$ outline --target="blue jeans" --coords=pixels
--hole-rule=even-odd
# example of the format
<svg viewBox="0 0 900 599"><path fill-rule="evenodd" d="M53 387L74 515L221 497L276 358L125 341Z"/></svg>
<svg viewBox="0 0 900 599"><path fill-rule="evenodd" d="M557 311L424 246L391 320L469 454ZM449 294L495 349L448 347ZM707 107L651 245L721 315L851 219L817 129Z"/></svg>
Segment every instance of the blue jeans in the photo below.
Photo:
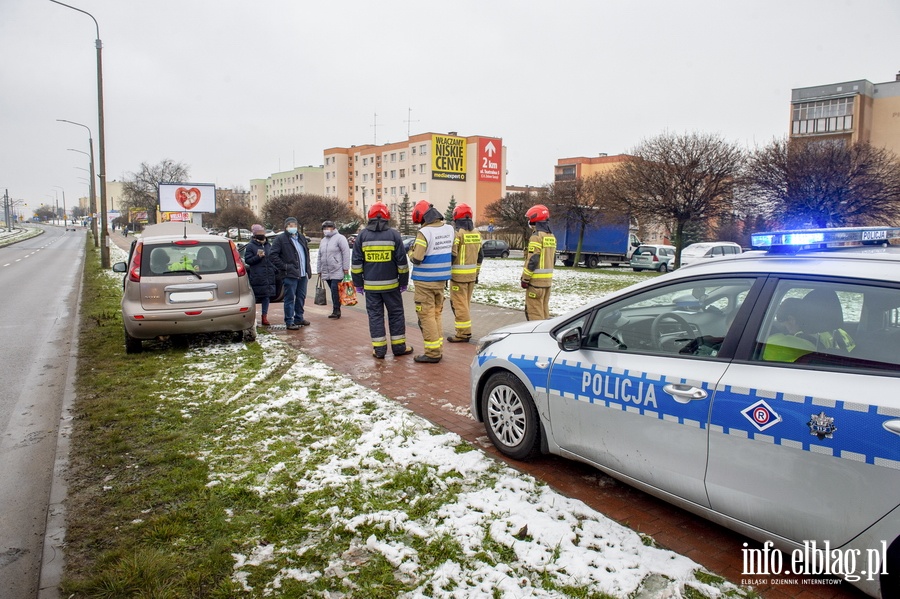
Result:
<svg viewBox="0 0 900 599"><path fill-rule="evenodd" d="M296 322L298 323L304 320L304 305L307 291L308 281L308 277L303 277L299 279L295 278L284 278L283 282L284 292L284 304L283 306L286 325L290 325Z"/></svg>

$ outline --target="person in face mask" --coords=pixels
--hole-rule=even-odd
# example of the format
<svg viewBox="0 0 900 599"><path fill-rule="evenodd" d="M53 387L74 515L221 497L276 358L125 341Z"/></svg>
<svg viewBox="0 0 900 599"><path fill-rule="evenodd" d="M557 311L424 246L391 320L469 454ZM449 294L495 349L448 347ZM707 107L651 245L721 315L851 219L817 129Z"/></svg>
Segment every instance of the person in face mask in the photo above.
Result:
<svg viewBox="0 0 900 599"><path fill-rule="evenodd" d="M327 318L336 319L341 318L341 307L338 286L345 276L349 274L351 253L347 239L337 231L334 221L327 220L322 223L323 237L319 246L317 262L317 271L319 275L330 287L333 307L333 313Z"/></svg>
<svg viewBox="0 0 900 599"><path fill-rule="evenodd" d="M304 307L308 284L312 273L311 268L310 253L305 235L299 232L298 222L295 217L288 217L284 222L285 230L274 238L270 258L275 265L284 275L283 283L284 291L284 313L286 328L290 330L298 330L302 326L307 326L311 323L304 318Z"/></svg>
<svg viewBox="0 0 900 599"><path fill-rule="evenodd" d="M271 297L276 296L276 277L277 269L270 259L271 245L266 237L265 230L260 224L254 224L251 228L252 238L244 250L244 261L247 266L249 281L257 301L261 306L261 325L270 326L267 315Z"/></svg>

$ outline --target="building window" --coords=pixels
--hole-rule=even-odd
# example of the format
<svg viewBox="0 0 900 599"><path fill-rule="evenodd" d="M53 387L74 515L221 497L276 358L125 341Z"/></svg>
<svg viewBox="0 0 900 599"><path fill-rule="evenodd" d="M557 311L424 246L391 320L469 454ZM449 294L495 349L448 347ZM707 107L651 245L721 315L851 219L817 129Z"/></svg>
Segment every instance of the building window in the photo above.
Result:
<svg viewBox="0 0 900 599"><path fill-rule="evenodd" d="M420 147L420 155L422 155L423 156L427 154L426 148L426 144L421 144Z"/></svg>
<svg viewBox="0 0 900 599"><path fill-rule="evenodd" d="M423 193L427 191L426 183L425 182L421 182L423 183L420 183L420 192L424 192Z"/></svg>
<svg viewBox="0 0 900 599"><path fill-rule="evenodd" d="M417 165L412 165L411 167L411 171L412 173L416 173L417 171Z"/></svg>
<svg viewBox="0 0 900 599"><path fill-rule="evenodd" d="M395 187L391 187L391 194L392 196L396 196L397 188Z"/></svg>
<svg viewBox="0 0 900 599"><path fill-rule="evenodd" d="M368 164L368 158L364 158L363 161L363 166L367 166Z"/></svg>
<svg viewBox="0 0 900 599"><path fill-rule="evenodd" d="M416 190L416 185L414 182L411 187L412 187L412 191L415 192Z"/></svg>
<svg viewBox="0 0 900 599"><path fill-rule="evenodd" d="M854 98L850 97L797 104L792 107L792 133L796 135L831 133L851 131L853 127L853 116Z"/></svg>
<svg viewBox="0 0 900 599"><path fill-rule="evenodd" d="M415 155L416 153L416 146L412 146L411 151L411 155Z"/></svg>
<svg viewBox="0 0 900 599"><path fill-rule="evenodd" d="M401 178L405 178L406 174L406 169L399 169L399 177Z"/></svg>
<svg viewBox="0 0 900 599"><path fill-rule="evenodd" d="M406 194L406 187L404 186L400 186L399 191L400 195L402 195Z"/></svg>
<svg viewBox="0 0 900 599"><path fill-rule="evenodd" d="M363 175L363 183L369 182L368 181L368 175L369 174L365 173Z"/></svg>
<svg viewBox="0 0 900 599"><path fill-rule="evenodd" d="M396 179L396 175L397 171L395 170L391 170L390 173L390 179Z"/></svg>
<svg viewBox="0 0 900 599"><path fill-rule="evenodd" d="M423 162L420 166L420 172L422 173L426 173L426 164L424 163Z"/></svg>
<svg viewBox="0 0 900 599"><path fill-rule="evenodd" d="M402 151L399 154L399 160L402 161L400 162L405 161L406 155L406 153Z"/></svg>
<svg viewBox="0 0 900 599"><path fill-rule="evenodd" d="M392 162L396 162L396 153L391 153L390 156L390 161Z"/></svg>

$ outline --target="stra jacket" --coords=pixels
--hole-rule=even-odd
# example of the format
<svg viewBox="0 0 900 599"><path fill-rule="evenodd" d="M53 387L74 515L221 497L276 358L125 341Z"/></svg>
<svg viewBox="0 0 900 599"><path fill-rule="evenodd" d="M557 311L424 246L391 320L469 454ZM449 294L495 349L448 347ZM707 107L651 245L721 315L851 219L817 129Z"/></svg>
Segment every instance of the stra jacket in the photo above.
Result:
<svg viewBox="0 0 900 599"><path fill-rule="evenodd" d="M475 231L471 218L454 221L457 227L453 244L451 270L451 280L458 282L470 282L476 280L483 260L483 252L481 248L481 238L479 233Z"/></svg>
<svg viewBox="0 0 900 599"><path fill-rule="evenodd" d="M556 240L551 231L548 224L544 222L539 222L529 240L525 258L525 264L521 278L521 282L529 284L534 287L550 287L552 283L553 270L556 258Z"/></svg>
<svg viewBox="0 0 900 599"><path fill-rule="evenodd" d="M407 287L409 279L409 268L400 233L396 230L389 227L388 221L381 218L370 219L365 229L358 234L353 247L350 270L354 286L363 288L366 293L383 293L398 291L400 287Z"/></svg>

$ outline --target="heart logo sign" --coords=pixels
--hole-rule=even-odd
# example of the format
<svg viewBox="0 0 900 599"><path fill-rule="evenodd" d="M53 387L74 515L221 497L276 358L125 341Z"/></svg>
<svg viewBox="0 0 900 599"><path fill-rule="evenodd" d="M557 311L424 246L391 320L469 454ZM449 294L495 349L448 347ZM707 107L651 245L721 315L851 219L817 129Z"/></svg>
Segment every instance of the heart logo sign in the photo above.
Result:
<svg viewBox="0 0 900 599"><path fill-rule="evenodd" d="M200 202L201 196L201 191L195 187L190 188L180 187L175 191L175 198L178 204L186 210L192 210Z"/></svg>

